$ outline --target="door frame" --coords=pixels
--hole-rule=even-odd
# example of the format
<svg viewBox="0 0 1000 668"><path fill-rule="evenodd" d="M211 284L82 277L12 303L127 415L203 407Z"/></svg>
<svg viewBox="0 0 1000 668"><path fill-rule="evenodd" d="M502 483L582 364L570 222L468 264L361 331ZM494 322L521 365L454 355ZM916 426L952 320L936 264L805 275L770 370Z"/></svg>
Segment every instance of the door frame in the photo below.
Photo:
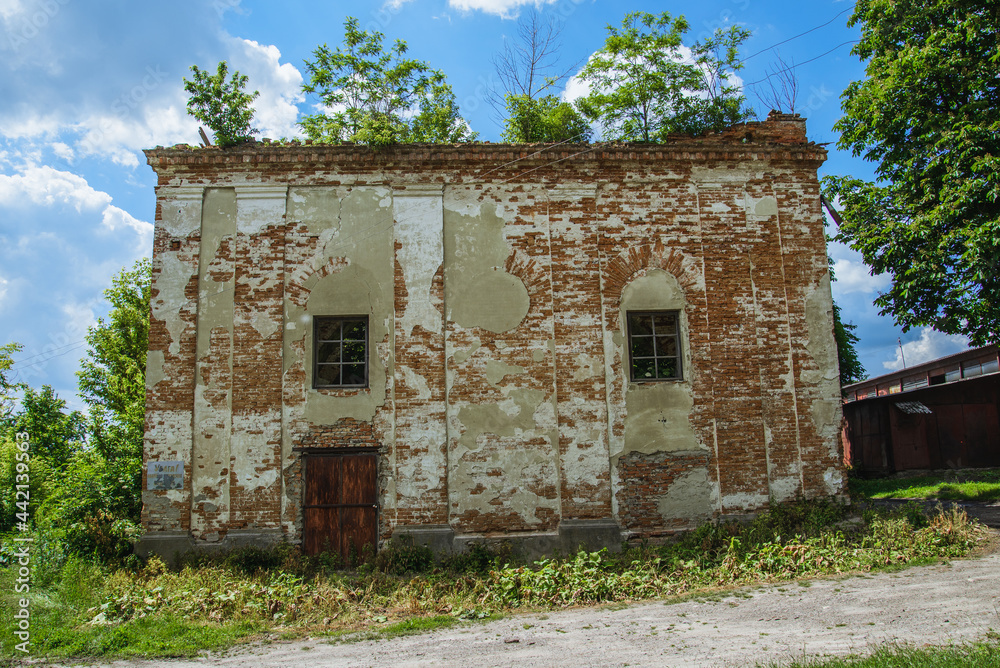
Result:
<svg viewBox="0 0 1000 668"><path fill-rule="evenodd" d="M307 509L318 508L367 508L371 507L375 509L375 540L372 547L377 552L379 547L378 542L381 507L378 485L379 457L379 447L360 447L305 447L293 448L293 452L299 453L301 465L301 480L300 507L302 515L302 531L301 546L304 552L306 548L306 533L307 525L305 517ZM314 458L343 457L370 454L375 456L375 504L306 504L307 490L309 483L309 468L308 459ZM342 528L343 516L338 513L338 521Z"/></svg>

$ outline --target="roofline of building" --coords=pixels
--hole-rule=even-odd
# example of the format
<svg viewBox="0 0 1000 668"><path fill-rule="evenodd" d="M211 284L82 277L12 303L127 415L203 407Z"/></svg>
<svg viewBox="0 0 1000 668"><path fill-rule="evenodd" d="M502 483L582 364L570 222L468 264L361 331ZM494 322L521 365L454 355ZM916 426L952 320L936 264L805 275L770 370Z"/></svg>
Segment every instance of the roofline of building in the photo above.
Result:
<svg viewBox="0 0 1000 668"><path fill-rule="evenodd" d="M583 162L668 160L691 161L718 160L784 160L822 163L827 157L826 148L807 139L805 133L805 120L796 115L772 114L767 120L737 125L717 133L699 137L679 135L657 144L629 143L520 144L477 142L454 144L398 144L376 149L368 146L348 143L326 144L295 140L288 142L254 141L230 147L177 145L144 150L148 164L154 168L178 166L207 166L310 163L373 163L416 162L442 164L494 163L515 160L522 163L533 160L549 164L564 161Z"/></svg>
<svg viewBox="0 0 1000 668"><path fill-rule="evenodd" d="M846 393L859 387L882 382L895 378L900 378L904 376L915 375L933 368L947 364L977 357L988 353L992 350L995 356L997 352L997 344L989 344L981 347L974 348L919 364L878 376L873 377L849 385L843 386L842 390Z"/></svg>

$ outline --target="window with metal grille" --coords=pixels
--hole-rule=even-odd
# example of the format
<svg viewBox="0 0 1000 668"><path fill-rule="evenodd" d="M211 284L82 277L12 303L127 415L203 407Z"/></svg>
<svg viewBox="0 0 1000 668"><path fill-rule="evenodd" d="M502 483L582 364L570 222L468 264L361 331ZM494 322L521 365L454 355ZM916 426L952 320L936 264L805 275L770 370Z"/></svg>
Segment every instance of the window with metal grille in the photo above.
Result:
<svg viewBox="0 0 1000 668"><path fill-rule="evenodd" d="M318 388L357 387L368 387L368 316L333 317L324 316L314 318L314 362L313 387Z"/></svg>
<svg viewBox="0 0 1000 668"><path fill-rule="evenodd" d="M637 381L682 380L681 348L679 330L679 311L632 311L627 314L630 363L630 380Z"/></svg>

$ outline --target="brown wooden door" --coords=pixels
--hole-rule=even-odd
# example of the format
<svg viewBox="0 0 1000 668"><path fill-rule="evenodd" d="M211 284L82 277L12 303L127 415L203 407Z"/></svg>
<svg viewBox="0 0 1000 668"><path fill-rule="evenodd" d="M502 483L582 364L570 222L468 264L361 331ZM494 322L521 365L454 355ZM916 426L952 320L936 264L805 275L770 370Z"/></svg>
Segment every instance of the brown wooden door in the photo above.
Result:
<svg viewBox="0 0 1000 668"><path fill-rule="evenodd" d="M373 452L332 452L319 454L310 453L306 457L304 520L304 548L306 553L312 555L325 551L339 554L346 565L352 562L352 556L361 556L365 546L370 545L373 553L377 544L378 529L377 480L377 455Z"/></svg>

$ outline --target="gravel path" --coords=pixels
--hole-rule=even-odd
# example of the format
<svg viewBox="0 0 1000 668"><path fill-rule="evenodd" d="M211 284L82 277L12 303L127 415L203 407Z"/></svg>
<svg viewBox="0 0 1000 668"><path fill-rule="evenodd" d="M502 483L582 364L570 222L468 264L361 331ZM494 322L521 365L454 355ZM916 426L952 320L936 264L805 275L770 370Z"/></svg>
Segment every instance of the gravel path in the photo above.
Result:
<svg viewBox="0 0 1000 668"><path fill-rule="evenodd" d="M332 644L320 638L242 648L229 653L178 661L116 662L113 666L141 666L255 668L267 666L382 667L438 666L487 668L493 666L529 667L654 666L735 666L833 654L862 653L874 646L894 642L935 645L980 639L991 630L1000 632L1000 553L985 557L874 575L824 579L734 591L723 596L670 604L653 602L616 609L611 607L579 609L516 616L484 624L475 624L420 635L387 640Z"/></svg>

